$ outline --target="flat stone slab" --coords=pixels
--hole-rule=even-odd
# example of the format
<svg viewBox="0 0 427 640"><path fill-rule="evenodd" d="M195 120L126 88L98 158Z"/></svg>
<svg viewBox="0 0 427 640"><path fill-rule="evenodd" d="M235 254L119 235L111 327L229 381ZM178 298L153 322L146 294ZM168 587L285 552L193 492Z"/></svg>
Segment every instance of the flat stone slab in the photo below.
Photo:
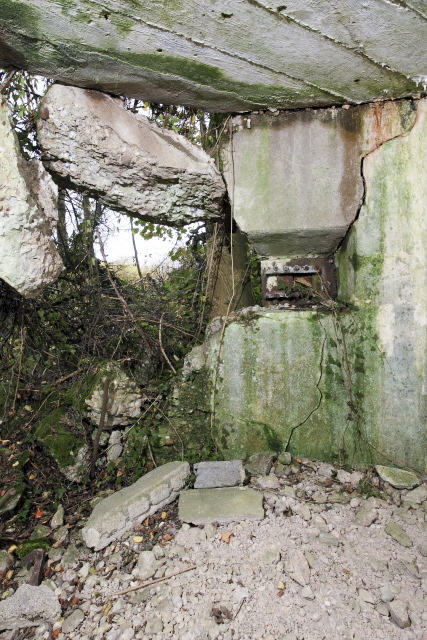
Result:
<svg viewBox="0 0 427 640"><path fill-rule="evenodd" d="M398 468L382 466L378 464L375 468L378 474L382 480L387 482L396 489L411 489L419 485L420 481L416 474Z"/></svg>
<svg viewBox="0 0 427 640"><path fill-rule="evenodd" d="M225 461L203 462L194 465L194 470L196 474L196 480L194 486L195 489L229 487L233 487L238 485L242 485L245 479L245 471L241 460Z"/></svg>
<svg viewBox="0 0 427 640"><path fill-rule="evenodd" d="M224 524L244 520L261 520L265 517L262 502L263 497L262 493L250 488L236 488L196 489L181 492L179 500L179 520L197 525L212 523Z"/></svg>
<svg viewBox="0 0 427 640"><path fill-rule="evenodd" d="M174 500L183 487L190 472L190 465L186 462L170 462L146 474L132 485L114 493L97 504L82 531L83 538L87 546L99 550L121 537L127 531L131 529L135 521L140 522Z"/></svg>
<svg viewBox="0 0 427 640"><path fill-rule="evenodd" d="M57 597L50 588L44 585L38 586L32 586L28 584L22 584L13 595L0 602L0 630L13 629L20 629L30 627L37 626L45 622L53 623L61 616L61 607Z"/></svg>

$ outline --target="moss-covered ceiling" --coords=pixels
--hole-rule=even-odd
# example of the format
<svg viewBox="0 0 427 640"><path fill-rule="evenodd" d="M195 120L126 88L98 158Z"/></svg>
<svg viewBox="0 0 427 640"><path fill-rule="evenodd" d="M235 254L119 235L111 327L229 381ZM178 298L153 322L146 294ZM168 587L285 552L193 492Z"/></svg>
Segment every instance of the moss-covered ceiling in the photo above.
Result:
<svg viewBox="0 0 427 640"><path fill-rule="evenodd" d="M265 0L78 0L0 0L0 64L20 67L72 84L159 102L192 105L214 111L238 111L269 107L284 108L367 102L379 99L416 95L425 91L427 79L427 0L288 0L286 5Z"/></svg>

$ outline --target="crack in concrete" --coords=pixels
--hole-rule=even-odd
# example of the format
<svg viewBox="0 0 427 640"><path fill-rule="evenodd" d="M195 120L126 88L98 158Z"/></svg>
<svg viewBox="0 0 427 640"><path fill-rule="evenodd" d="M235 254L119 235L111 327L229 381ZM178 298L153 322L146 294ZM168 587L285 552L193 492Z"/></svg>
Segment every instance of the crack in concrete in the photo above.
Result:
<svg viewBox="0 0 427 640"><path fill-rule="evenodd" d="M362 198L354 218L351 222L344 236L337 247L336 252L338 252L345 243L351 231L354 224L358 219L362 209L366 202L367 186L364 171L364 165L366 158L367 158L385 144L397 139L409 136L418 121L419 115L419 111L416 106L416 102L413 101L416 111L416 115L412 124L409 130L382 141L376 146L362 156L360 163L360 172L363 185L363 193Z"/></svg>
<svg viewBox="0 0 427 640"><path fill-rule="evenodd" d="M358 56L362 57L382 70L386 69L389 72L414 82L412 78L385 63L382 63L368 55L360 49L352 47L328 35L323 33L319 30L285 13L284 11L279 13L265 6L258 0L245 0L250 4L257 6L260 8L273 15L278 19L289 21L312 33L315 33L321 36L326 40L335 44ZM354 100L348 99L349 102L354 103L356 102ZM407 9L412 9L408 5Z"/></svg>
<svg viewBox="0 0 427 640"><path fill-rule="evenodd" d="M397 6L399 6L405 9L411 10L424 20L427 20L427 14L424 14L421 10L414 6L410 3L405 0L382 0L387 4L391 4Z"/></svg>
<svg viewBox="0 0 427 640"><path fill-rule="evenodd" d="M320 388L320 384L322 380L323 376L323 363L324 359L325 349L327 338L327 333L325 328L319 318L319 323L322 328L324 333L324 337L321 350L321 354L319 364L319 376L318 380L316 384L316 388L319 394L319 398L316 405L299 424L295 425L290 431L284 451L288 451L289 446L294 433L298 429L306 423L311 417L319 408L323 399L323 394Z"/></svg>

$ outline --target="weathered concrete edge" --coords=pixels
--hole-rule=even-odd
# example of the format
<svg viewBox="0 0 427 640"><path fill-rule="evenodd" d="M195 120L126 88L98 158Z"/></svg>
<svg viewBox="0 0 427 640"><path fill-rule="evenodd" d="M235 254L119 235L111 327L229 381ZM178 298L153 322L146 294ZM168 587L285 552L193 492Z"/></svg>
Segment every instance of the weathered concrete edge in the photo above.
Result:
<svg viewBox="0 0 427 640"><path fill-rule="evenodd" d="M190 465L186 462L170 462L148 473L132 485L112 494L100 502L94 509L86 525L82 530L82 537L87 546L99 550L104 548L109 544L119 538L131 529L134 521L140 522L174 500L178 495L190 473ZM109 530L103 531L104 524L112 523L113 519L111 515L112 510L119 519L119 523ZM131 504L137 495L138 497L137 504ZM119 506L115 507L119 496Z"/></svg>

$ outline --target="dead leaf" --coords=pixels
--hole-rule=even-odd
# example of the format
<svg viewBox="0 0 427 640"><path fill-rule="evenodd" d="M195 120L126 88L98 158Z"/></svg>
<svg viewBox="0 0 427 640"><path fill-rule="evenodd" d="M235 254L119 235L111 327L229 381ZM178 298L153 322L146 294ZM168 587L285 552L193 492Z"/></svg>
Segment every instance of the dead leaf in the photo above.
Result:
<svg viewBox="0 0 427 640"><path fill-rule="evenodd" d="M222 541L228 544L230 541L231 537L235 536L233 535L235 534L231 531L227 531L223 533L221 537Z"/></svg>
<svg viewBox="0 0 427 640"><path fill-rule="evenodd" d="M13 570L9 570L6 574L6 576L7 580L11 580L13 576Z"/></svg>
<svg viewBox="0 0 427 640"><path fill-rule="evenodd" d="M8 549L8 553L11 553L17 549L17 545L15 544L11 545Z"/></svg>
<svg viewBox="0 0 427 640"><path fill-rule="evenodd" d="M164 542L167 542L173 539L173 537L169 534L165 533L167 534L164 534L163 539Z"/></svg>
<svg viewBox="0 0 427 640"><path fill-rule="evenodd" d="M140 536L134 536L133 538L133 542L137 543L141 543L143 540L144 539Z"/></svg>
<svg viewBox="0 0 427 640"><path fill-rule="evenodd" d="M166 513L165 511L161 513L161 517L163 520L166 519L167 515L167 511Z"/></svg>
<svg viewBox="0 0 427 640"><path fill-rule="evenodd" d="M284 590L279 590L278 593L278 597L282 597L284 594Z"/></svg>
<svg viewBox="0 0 427 640"><path fill-rule="evenodd" d="M42 514L42 511L40 507L37 507L35 515L36 520L37 519L41 518Z"/></svg>
<svg viewBox="0 0 427 640"><path fill-rule="evenodd" d="M61 630L61 628L58 628L52 631L52 638L54 639L58 638L59 634Z"/></svg>
<svg viewBox="0 0 427 640"><path fill-rule="evenodd" d="M112 601L108 601L107 603L103 605L101 615L102 617L107 615L112 608L112 605L113 607Z"/></svg>
<svg viewBox="0 0 427 640"><path fill-rule="evenodd" d="M149 523L149 518L146 518L143 522L144 526L147 527L148 527Z"/></svg>
<svg viewBox="0 0 427 640"><path fill-rule="evenodd" d="M75 596L72 600L71 602L71 606L75 606L79 602L79 598Z"/></svg>
<svg viewBox="0 0 427 640"><path fill-rule="evenodd" d="M312 282L306 278L302 277L296 277L295 276L294 281L304 285L311 288L312 286Z"/></svg>

